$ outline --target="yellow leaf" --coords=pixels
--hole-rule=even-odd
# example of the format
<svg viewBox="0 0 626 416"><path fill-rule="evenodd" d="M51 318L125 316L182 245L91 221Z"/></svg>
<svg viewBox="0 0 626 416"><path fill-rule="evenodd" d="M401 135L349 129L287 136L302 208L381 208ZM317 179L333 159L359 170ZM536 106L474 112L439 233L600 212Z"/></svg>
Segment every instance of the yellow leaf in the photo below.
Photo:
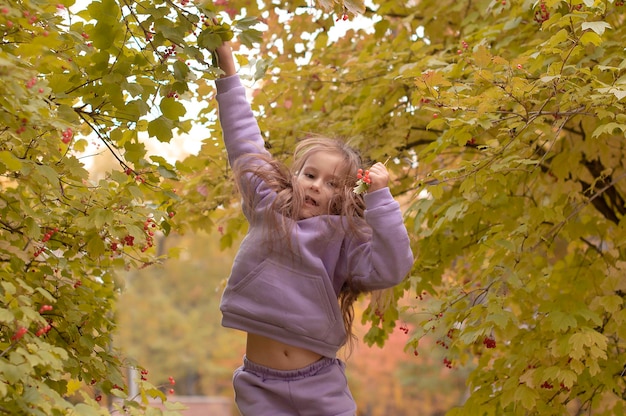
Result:
<svg viewBox="0 0 626 416"><path fill-rule="evenodd" d="M473 57L475 62L478 67L487 67L491 62L492 56L485 46L480 45L477 49L475 53L474 51Z"/></svg>
<svg viewBox="0 0 626 416"><path fill-rule="evenodd" d="M580 38L580 43L583 45L593 44L597 46L601 44L602 40L600 36L594 32L592 31L588 31L583 34Z"/></svg>
<svg viewBox="0 0 626 416"><path fill-rule="evenodd" d="M68 381L67 384L67 396L71 396L75 393L82 387L83 383L77 380L71 379L73 380Z"/></svg>
<svg viewBox="0 0 626 416"><path fill-rule="evenodd" d="M517 388L514 395L515 401L520 403L526 409L531 410L534 408L538 394L535 390L532 389L525 385L521 384Z"/></svg>

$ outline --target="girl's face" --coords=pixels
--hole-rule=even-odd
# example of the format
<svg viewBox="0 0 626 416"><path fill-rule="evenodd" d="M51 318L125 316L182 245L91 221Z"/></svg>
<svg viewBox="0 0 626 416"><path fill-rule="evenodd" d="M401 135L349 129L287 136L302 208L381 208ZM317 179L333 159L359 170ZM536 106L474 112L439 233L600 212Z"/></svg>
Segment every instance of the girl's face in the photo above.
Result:
<svg viewBox="0 0 626 416"><path fill-rule="evenodd" d="M320 151L312 154L307 158L304 164L296 176L294 185L299 187L305 199L300 214L300 219L308 218L329 213L329 208L331 200L340 190L345 174L344 160L340 154Z"/></svg>

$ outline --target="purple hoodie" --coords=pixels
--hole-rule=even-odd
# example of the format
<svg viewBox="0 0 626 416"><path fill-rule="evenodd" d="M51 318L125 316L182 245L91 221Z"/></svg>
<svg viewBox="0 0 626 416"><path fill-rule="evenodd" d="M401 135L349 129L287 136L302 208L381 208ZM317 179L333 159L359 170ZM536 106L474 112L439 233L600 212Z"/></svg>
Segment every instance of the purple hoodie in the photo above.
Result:
<svg viewBox="0 0 626 416"><path fill-rule="evenodd" d="M365 194L366 212L362 224L364 233L368 238L358 238L345 233L345 218L337 215L323 215L295 221L290 229L290 242L275 238L269 245L266 234L267 215L280 215L268 208L277 195L257 175L247 174L238 180L242 193L244 213L249 223L249 229L237 253L220 305L223 326L261 335L332 358L346 341L346 333L338 300L340 289L349 276L357 287L367 291L392 287L400 283L411 269L414 260L398 202L394 200L388 188ZM225 145L231 165L240 157L252 154L270 155L264 148L263 139L239 79L237 75L216 80L219 111Z"/></svg>

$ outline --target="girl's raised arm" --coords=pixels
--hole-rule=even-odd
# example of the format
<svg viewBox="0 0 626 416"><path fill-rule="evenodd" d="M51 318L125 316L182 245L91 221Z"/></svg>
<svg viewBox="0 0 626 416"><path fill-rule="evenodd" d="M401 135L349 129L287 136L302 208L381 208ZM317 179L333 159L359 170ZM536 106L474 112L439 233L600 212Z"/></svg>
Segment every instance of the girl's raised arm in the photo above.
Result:
<svg viewBox="0 0 626 416"><path fill-rule="evenodd" d="M233 57L232 50L229 43L225 42L219 47L215 51L217 58L219 68L225 73L220 76L223 78L231 76L236 74L236 71Z"/></svg>
<svg viewBox="0 0 626 416"><path fill-rule="evenodd" d="M222 126L223 136L231 165L240 157L245 154L262 154L270 156L264 147L264 142L256 120L246 96L246 92L237 75L231 47L228 43L224 43L215 50L219 66L224 73L221 78L216 80L217 92L217 99L219 106L219 118Z"/></svg>

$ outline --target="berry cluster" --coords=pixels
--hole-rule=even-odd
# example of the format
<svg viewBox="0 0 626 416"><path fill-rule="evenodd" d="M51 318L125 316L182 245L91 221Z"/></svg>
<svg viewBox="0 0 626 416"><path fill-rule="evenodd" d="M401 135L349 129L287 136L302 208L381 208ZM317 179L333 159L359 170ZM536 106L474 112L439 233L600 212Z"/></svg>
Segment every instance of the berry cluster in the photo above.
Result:
<svg viewBox="0 0 626 416"><path fill-rule="evenodd" d="M168 59L169 57L177 55L176 54L176 45L173 45L166 49L166 50L163 55L164 60L165 59Z"/></svg>
<svg viewBox="0 0 626 416"><path fill-rule="evenodd" d="M399 330L403 332L404 334L408 334L409 333L409 329L407 325L406 324L402 324L399 328Z"/></svg>
<svg viewBox="0 0 626 416"><path fill-rule="evenodd" d="M353 188L354 193L359 194L366 192L368 190L371 183L370 174L369 170L358 169L356 186Z"/></svg>
<svg viewBox="0 0 626 416"><path fill-rule="evenodd" d="M56 227L46 232L42 240L42 242L46 242L49 241L52 236L60 230Z"/></svg>
<svg viewBox="0 0 626 416"><path fill-rule="evenodd" d="M42 327L37 331L35 335L38 337L42 337L41 336L46 334L50 331L52 327L50 323L48 323L48 324Z"/></svg>
<svg viewBox="0 0 626 416"><path fill-rule="evenodd" d="M23 14L24 17L29 19L28 20L28 21L31 25L35 23L38 19L36 15L31 15L29 11L24 11Z"/></svg>
<svg viewBox="0 0 626 416"><path fill-rule="evenodd" d="M63 143L68 144L71 140L73 136L73 131L71 128L67 128L66 130L62 132L62 141Z"/></svg>
<svg viewBox="0 0 626 416"><path fill-rule="evenodd" d="M145 233L145 244L141 248L141 252L144 252L154 246L154 240L155 230L158 226L153 218L147 218L143 224L143 229ZM134 247L135 245L135 236L129 234L122 238L121 241L114 241L110 242L110 250L117 253L121 246ZM174 212L169 212L168 215L170 218L174 216Z"/></svg>
<svg viewBox="0 0 626 416"><path fill-rule="evenodd" d="M342 21L347 21L349 18L348 14L344 13L343 14L337 17L336 20L337 21L344 20Z"/></svg>
<svg viewBox="0 0 626 416"><path fill-rule="evenodd" d="M490 337L485 337L484 341L483 339L483 343L487 349L492 349L496 347L496 342L494 338Z"/></svg>
<svg viewBox="0 0 626 416"><path fill-rule="evenodd" d="M16 132L18 135L22 133L26 130L26 125L28 121L26 118L22 118L20 127L16 129Z"/></svg>
<svg viewBox="0 0 626 416"><path fill-rule="evenodd" d="M538 23L540 24L544 22L550 18L550 13L547 9L545 2L541 2L539 8L540 6L539 10L535 11L534 20Z"/></svg>
<svg viewBox="0 0 626 416"><path fill-rule="evenodd" d="M154 232L152 229L156 228L157 226L153 219L148 217L144 223L144 230L146 233L146 246L142 247L141 251L144 252L154 245Z"/></svg>
<svg viewBox="0 0 626 416"><path fill-rule="evenodd" d="M452 362L453 361L449 360L447 357L443 359L443 362L446 367L447 368L452 369Z"/></svg>
<svg viewBox="0 0 626 416"><path fill-rule="evenodd" d="M552 384L547 381L545 381L540 387L544 389L552 389L554 387L553 384Z"/></svg>
<svg viewBox="0 0 626 416"><path fill-rule="evenodd" d="M44 251L46 247L45 248L45 243L49 241L53 235L59 231L60 230L56 227L45 233L43 238L42 239L42 243L43 243L40 248L39 248L33 253L33 257L35 258L42 254Z"/></svg>
<svg viewBox="0 0 626 416"><path fill-rule="evenodd" d="M147 380L148 370L144 369L142 369L140 373L142 382Z"/></svg>
<svg viewBox="0 0 626 416"><path fill-rule="evenodd" d="M23 327L20 327L11 338L11 341L18 341L28 332L27 328Z"/></svg>
<svg viewBox="0 0 626 416"><path fill-rule="evenodd" d="M134 178L137 183L145 183L145 178L141 176L141 173L135 173L135 171L129 167L126 167L125 171L124 169L125 174L129 176L134 175L135 175Z"/></svg>
<svg viewBox="0 0 626 416"><path fill-rule="evenodd" d="M47 312L53 310L53 306L45 304L41 306L39 310L39 313L42 314L45 312Z"/></svg>
<svg viewBox="0 0 626 416"><path fill-rule="evenodd" d="M26 84L26 88L29 89L33 87L37 82L37 78L36 77L32 77Z"/></svg>
<svg viewBox="0 0 626 416"><path fill-rule="evenodd" d="M443 340L438 340L437 339L436 344L441 346L442 348L449 349L449 345Z"/></svg>
<svg viewBox="0 0 626 416"><path fill-rule="evenodd" d="M124 237L123 242L124 245L132 247L133 245L134 247L134 236L130 235L128 235Z"/></svg>
<svg viewBox="0 0 626 416"><path fill-rule="evenodd" d="M467 50L469 46L467 42L464 39L461 43L461 45L462 49L458 49L457 52L458 54L462 54L464 50Z"/></svg>

